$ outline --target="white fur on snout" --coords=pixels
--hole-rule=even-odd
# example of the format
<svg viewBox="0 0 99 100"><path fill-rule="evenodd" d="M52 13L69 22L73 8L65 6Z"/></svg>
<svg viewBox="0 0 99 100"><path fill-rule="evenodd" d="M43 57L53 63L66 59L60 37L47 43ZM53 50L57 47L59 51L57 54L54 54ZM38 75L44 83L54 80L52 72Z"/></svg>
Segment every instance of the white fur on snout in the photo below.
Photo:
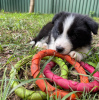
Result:
<svg viewBox="0 0 99 100"><path fill-rule="evenodd" d="M68 38L64 37L59 37L55 42L55 47L63 47L64 49L65 50L61 53L64 54L68 54L71 50L73 46L72 45L72 44Z"/></svg>
<svg viewBox="0 0 99 100"><path fill-rule="evenodd" d="M64 51L61 53L66 54L67 54L71 51L72 47L73 47L71 42L70 41L69 37L68 37L67 33L71 25L73 24L74 20L75 17L73 15L69 15L71 16L68 16L65 20L63 24L63 33L60 35L59 36L56 40L55 43L55 49L56 47L60 47L64 48Z"/></svg>

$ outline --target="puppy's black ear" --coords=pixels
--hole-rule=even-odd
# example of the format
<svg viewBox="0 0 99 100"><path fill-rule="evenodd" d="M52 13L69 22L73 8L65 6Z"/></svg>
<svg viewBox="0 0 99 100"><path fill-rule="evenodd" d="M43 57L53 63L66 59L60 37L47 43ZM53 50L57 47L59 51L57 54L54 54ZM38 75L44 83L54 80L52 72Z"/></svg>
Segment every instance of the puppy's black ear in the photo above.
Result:
<svg viewBox="0 0 99 100"><path fill-rule="evenodd" d="M97 23L92 19L88 17L85 19L85 20L87 27L94 33L92 34L97 34L98 30L98 28L99 24Z"/></svg>
<svg viewBox="0 0 99 100"><path fill-rule="evenodd" d="M53 17L52 21L53 25L55 21L62 16L65 12L61 12L57 14Z"/></svg>

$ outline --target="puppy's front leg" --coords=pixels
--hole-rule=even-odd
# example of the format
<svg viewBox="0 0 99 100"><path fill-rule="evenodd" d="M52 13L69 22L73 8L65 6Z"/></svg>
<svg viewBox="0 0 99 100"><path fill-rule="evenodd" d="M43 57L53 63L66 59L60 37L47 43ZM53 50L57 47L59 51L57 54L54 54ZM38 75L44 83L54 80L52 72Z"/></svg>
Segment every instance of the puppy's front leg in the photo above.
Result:
<svg viewBox="0 0 99 100"><path fill-rule="evenodd" d="M91 47L83 47L81 48L74 50L76 51L71 51L69 54L70 56L78 61L80 61L85 58L88 57L86 56L91 54L91 52L89 52L90 48Z"/></svg>

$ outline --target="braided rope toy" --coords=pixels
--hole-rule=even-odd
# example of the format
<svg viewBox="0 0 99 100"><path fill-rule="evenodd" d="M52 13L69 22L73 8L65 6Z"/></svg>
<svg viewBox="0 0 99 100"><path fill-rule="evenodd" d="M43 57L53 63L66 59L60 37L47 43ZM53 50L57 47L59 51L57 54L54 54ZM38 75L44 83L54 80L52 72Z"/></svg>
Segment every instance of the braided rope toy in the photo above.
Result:
<svg viewBox="0 0 99 100"><path fill-rule="evenodd" d="M61 70L61 77L66 78L67 78L68 70L66 66L62 66L65 64L63 62L60 58L61 58L66 60L67 61L75 67L77 71L78 72L82 74L86 74L82 68L81 66L82 66L86 69L91 73L95 70L94 69L91 65L86 64L88 63L80 62L80 64L73 59L66 55L62 55L53 50L44 50L39 52L42 52L37 54L39 56L34 56L32 60L32 62L31 69L33 64L34 66L36 63L36 67L32 67L35 69L39 69L34 71L32 71L36 73L32 74L32 76L33 74L35 79L36 77L40 71L40 61L43 57L43 59L48 59L48 58L44 56L54 56L52 55L57 56L56 58L55 56L54 59L51 60L55 62L51 62L47 64L47 67L48 65L50 70L50 67L54 67L55 63L56 63L60 66ZM22 86L17 88L15 91L15 92L19 97L24 98L26 97L27 99L31 99L31 100L35 98L35 99L40 100L46 99L46 94L43 92L48 92L51 96L51 94L53 95L57 95L57 96L61 95L61 97L63 97L67 94L70 93L62 90L57 89L49 84L46 80L42 79L39 79L42 81L37 80L36 83L37 83L39 87L43 87L39 89L43 90L41 91L34 91L28 90L23 87ZM81 83L76 83L78 84L82 84L80 85L82 86L78 85L79 87L78 89L77 87L77 91L79 88L81 91L85 91L88 92L92 90L94 92L98 91L99 90L98 86L99 88L99 81L98 83L99 77L99 72L96 72L93 76L95 77L94 81L89 83L88 82L88 78L84 76L81 76L80 74L80 79ZM20 67L31 60L32 56L33 55L28 56L27 58L23 59L17 63L16 64L14 67L16 68L14 69L12 69L10 73L10 76L12 79L13 75L13 74L16 70L16 74L20 69ZM13 88L18 87L16 86L20 84L17 81L13 81L11 87ZM68 98L68 100L72 99L70 100L75 100L76 96L77 95L73 94ZM50 78L53 79L57 80L59 79L55 76L56 77ZM38 77L43 78L42 75L42 74ZM78 97L81 93L77 93ZM61 57L59 58L57 58L57 57ZM37 62L35 61L36 59L37 61ZM37 63L38 61L38 65ZM64 70L65 68L65 72ZM72 82L74 82L73 80ZM46 89L47 87L47 91Z"/></svg>
<svg viewBox="0 0 99 100"><path fill-rule="evenodd" d="M14 80L13 77L14 75L15 77L16 73L17 75L20 70L21 66L22 66L27 63L32 59L32 55L28 56L19 61L15 64L14 68L11 69L10 74L10 78L13 79L11 86L11 88L16 89L14 91L16 95L20 97L21 98L25 98L29 100L33 100L33 99L37 100L41 100L46 99L46 94L44 92L40 91L35 91L29 90L22 86L17 87L19 84L19 82Z"/></svg>
<svg viewBox="0 0 99 100"><path fill-rule="evenodd" d="M16 90L14 90L15 92L15 94L21 98L25 98L31 100L35 99L36 100L45 100L47 95L46 96L45 92L41 91L35 91L29 90L22 86L21 87L17 85L19 85L19 82L14 80L13 81L11 85L12 88ZM10 78L14 78L12 77L15 76L16 73L17 75L20 70L21 66L22 66L29 62L30 60L31 62L32 56L31 54L30 56L28 56L19 61L15 64L14 68L11 69L10 74ZM51 60L55 62L52 63L56 64L55 63L59 65L61 70L61 77L66 78L67 78L68 73L68 69L63 60L59 58L55 57ZM45 57L42 59L46 60L50 58L49 57Z"/></svg>
<svg viewBox="0 0 99 100"><path fill-rule="evenodd" d="M64 55L60 54L53 50L47 49L49 50L43 50L39 52L37 52L39 53L35 55L32 60L31 68L31 72L33 77L36 78L40 72L40 61L43 57L48 56L56 56L66 60L68 62L72 65L74 65L74 66L78 73L83 74L87 75L86 74L84 70L80 65L80 64L73 59L69 56L68 55ZM40 89L46 93L48 92L51 96L52 92L54 93L52 94L57 94L57 96L61 95L61 97L63 97L67 94L70 93L62 90L57 89L57 90L56 92L56 88L49 84L46 80L40 79L36 81L36 83L39 87ZM88 77L80 75L80 81L83 83L88 83L89 81L88 82ZM76 89L76 85L74 81L74 84L73 81L67 81L69 86ZM71 98L71 100L75 100L75 94L72 94L68 100ZM39 78L43 78L43 74L41 74L40 73ZM62 80L58 80L58 78L57 77L57 80L60 81ZM61 86L60 83L59 85ZM62 82L61 84L63 84ZM47 86L47 90L46 88Z"/></svg>
<svg viewBox="0 0 99 100"><path fill-rule="evenodd" d="M44 70L45 71L43 71L45 76L50 79L52 80L58 85L65 89L70 89L70 88L75 91L83 91L87 92L91 91L95 92L99 90L99 81L98 83L99 79L99 72L97 72L93 75L95 79L93 79L95 80L89 83L82 83L76 82L69 80L61 78L63 77L58 76L51 72L51 70L52 66L48 65L47 65ZM82 66L91 73L93 73L93 72L95 69L90 65L86 63L82 62L80 62L81 67ZM74 86L72 84L73 82Z"/></svg>
<svg viewBox="0 0 99 100"><path fill-rule="evenodd" d="M90 91L95 92L99 90L99 72L98 71L93 75L94 77L94 81L93 81L89 83L85 83L81 84L84 88L81 87L81 89L79 86L78 89L79 91L79 87L81 91L84 91L89 92ZM93 73L95 69L90 65L86 63L82 62L80 62L81 66L82 66L91 73Z"/></svg>

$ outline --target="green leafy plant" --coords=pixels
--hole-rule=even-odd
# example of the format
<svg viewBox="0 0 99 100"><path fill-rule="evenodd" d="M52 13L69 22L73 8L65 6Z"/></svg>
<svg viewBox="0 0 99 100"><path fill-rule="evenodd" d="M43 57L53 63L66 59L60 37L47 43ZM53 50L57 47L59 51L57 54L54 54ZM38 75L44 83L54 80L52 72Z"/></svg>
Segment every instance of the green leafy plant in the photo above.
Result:
<svg viewBox="0 0 99 100"><path fill-rule="evenodd" d="M92 17L94 16L95 12L94 11L90 11L89 15Z"/></svg>

